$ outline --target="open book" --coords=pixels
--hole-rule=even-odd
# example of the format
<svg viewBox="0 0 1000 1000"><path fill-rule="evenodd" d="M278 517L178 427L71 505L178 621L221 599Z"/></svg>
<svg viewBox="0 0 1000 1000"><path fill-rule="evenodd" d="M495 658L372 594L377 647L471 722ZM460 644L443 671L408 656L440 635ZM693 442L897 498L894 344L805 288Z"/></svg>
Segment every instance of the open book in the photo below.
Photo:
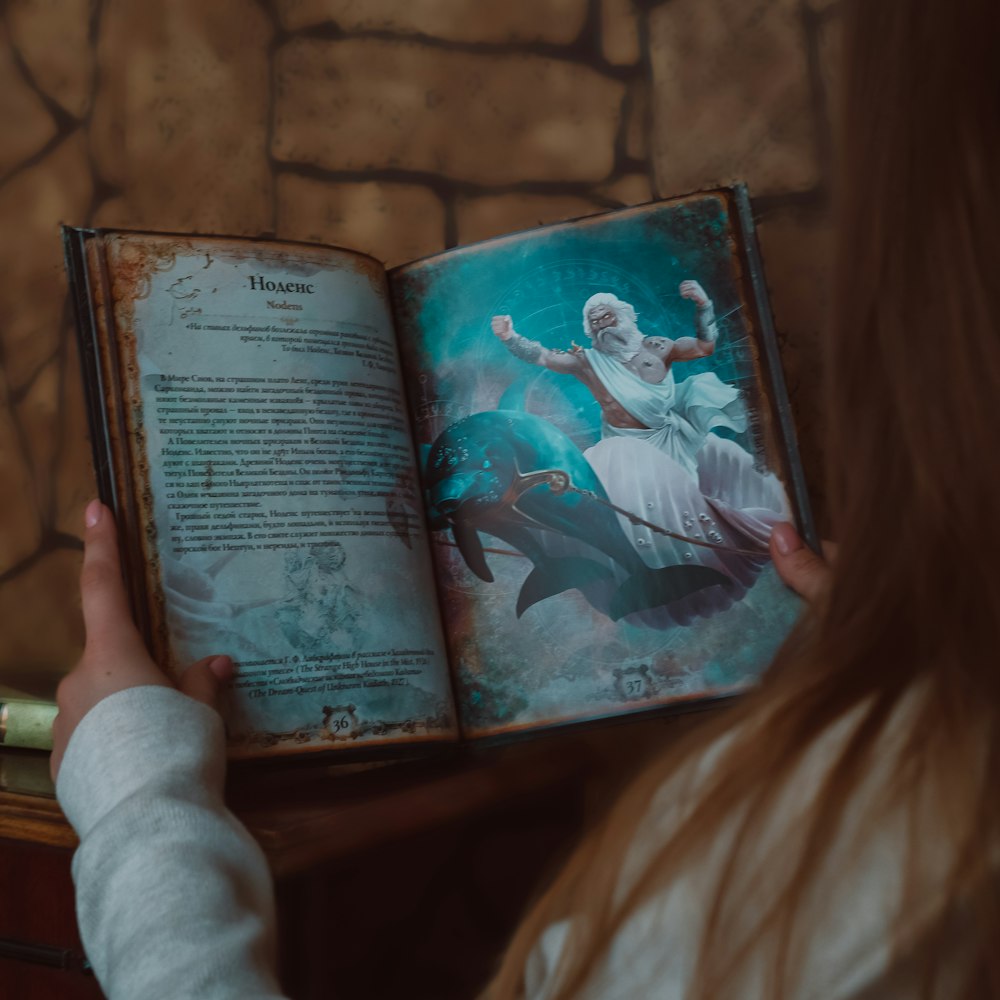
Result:
<svg viewBox="0 0 1000 1000"><path fill-rule="evenodd" d="M788 632L799 610L766 555L772 525L791 516L808 534L809 520L745 189L736 188L647 205L460 248L392 270L349 250L265 240L76 229L63 234L79 327L100 491L117 515L133 610L157 660L172 670L211 652L227 652L239 663L228 720L233 755L247 756L487 737L729 695L756 679Z"/></svg>

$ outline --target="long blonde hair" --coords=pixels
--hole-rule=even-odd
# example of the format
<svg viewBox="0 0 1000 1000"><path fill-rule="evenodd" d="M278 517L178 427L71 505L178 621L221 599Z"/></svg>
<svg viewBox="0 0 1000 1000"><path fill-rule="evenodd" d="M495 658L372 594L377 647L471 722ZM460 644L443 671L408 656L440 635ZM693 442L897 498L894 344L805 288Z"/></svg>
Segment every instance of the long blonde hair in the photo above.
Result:
<svg viewBox="0 0 1000 1000"><path fill-rule="evenodd" d="M601 826L591 833L521 927L487 996L492 1000L520 997L526 959L548 924L573 917L551 1000L577 997L607 957L611 940L639 908L723 843L694 962L692 997L738 996L750 960L769 971L767 995L780 999L800 984L828 866L848 825L863 843L901 815L898 855L900 889L886 953L909 957L924 996L1000 997L1000 880L995 869L1000 838L1000 555L995 518L1000 490L1000 215L995 187L1000 181L1000 4L987 0L849 0L844 9L844 88L837 204L838 238L835 303L826 356L827 478L840 550L829 590L801 623L754 694L702 727L641 775ZM710 748L714 760L688 810L633 871L636 834L661 790L675 790ZM829 734L841 733L806 805L786 821L788 791ZM758 853L781 822L781 857ZM962 969L951 961L958 926L962 928Z"/></svg>

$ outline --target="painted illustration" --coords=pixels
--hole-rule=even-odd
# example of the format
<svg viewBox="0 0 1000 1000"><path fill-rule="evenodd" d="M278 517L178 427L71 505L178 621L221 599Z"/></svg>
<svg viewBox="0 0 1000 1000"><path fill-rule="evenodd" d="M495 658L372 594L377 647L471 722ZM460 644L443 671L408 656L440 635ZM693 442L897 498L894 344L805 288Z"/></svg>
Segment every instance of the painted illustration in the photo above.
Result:
<svg viewBox="0 0 1000 1000"><path fill-rule="evenodd" d="M366 649L371 647L373 638L368 627L365 598L352 582L346 566L348 558L344 546L336 541L304 552L299 550L285 554L286 596L276 609L276 620L281 631L290 642L295 642L304 654L319 654L332 649Z"/></svg>
<svg viewBox="0 0 1000 1000"><path fill-rule="evenodd" d="M424 454L423 482L427 514L435 539L463 711L487 732L569 714L582 716L733 689L750 682L768 660L797 615L797 602L778 581L767 554L771 529L792 515L782 480L759 347L724 199L705 196L494 241L405 269L396 276L397 311L404 319L408 361L420 374L414 415Z"/></svg>

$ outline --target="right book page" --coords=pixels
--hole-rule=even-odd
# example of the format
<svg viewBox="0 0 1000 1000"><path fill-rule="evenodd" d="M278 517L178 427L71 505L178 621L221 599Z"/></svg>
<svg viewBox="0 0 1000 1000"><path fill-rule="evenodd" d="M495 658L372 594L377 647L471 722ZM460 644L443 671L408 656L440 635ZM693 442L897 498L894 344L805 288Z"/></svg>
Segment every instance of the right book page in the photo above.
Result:
<svg viewBox="0 0 1000 1000"><path fill-rule="evenodd" d="M799 615L800 602L780 581L767 553L771 528L784 519L812 532L744 189L706 193L505 237L407 265L391 275L396 322L422 468L424 493L463 732L473 738L730 695L752 683L769 662Z"/></svg>

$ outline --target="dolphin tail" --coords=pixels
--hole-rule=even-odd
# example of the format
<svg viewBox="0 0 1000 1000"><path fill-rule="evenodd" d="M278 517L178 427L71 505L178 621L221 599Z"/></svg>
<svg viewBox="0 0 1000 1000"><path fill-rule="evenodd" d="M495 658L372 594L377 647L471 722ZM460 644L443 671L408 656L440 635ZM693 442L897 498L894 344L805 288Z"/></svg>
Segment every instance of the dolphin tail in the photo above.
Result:
<svg viewBox="0 0 1000 1000"><path fill-rule="evenodd" d="M581 588L595 582L612 578L613 574L609 568L589 559L581 557L560 557L547 559L536 566L525 580L519 594L516 607L516 614L519 619L525 610L542 600L568 590Z"/></svg>
<svg viewBox="0 0 1000 1000"><path fill-rule="evenodd" d="M677 565L633 574L619 588L612 599L608 615L616 621L630 614L664 606L705 588L717 585L729 585L732 581L725 574L705 566Z"/></svg>

